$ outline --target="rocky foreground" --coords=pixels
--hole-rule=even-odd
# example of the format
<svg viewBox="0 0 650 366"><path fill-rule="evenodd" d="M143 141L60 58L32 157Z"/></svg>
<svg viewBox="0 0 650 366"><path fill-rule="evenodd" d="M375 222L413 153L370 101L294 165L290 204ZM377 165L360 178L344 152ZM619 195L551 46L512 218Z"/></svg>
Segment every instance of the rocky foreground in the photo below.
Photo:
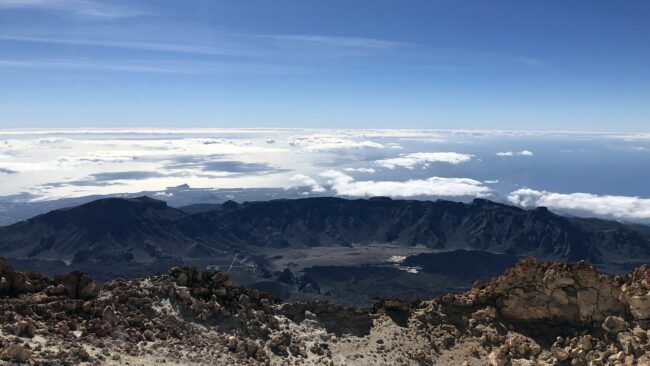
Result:
<svg viewBox="0 0 650 366"><path fill-rule="evenodd" d="M323 302L282 303L273 295L235 286L224 272L203 272L188 268L174 268L168 274L136 280L116 280L101 286L80 272L51 278L34 273L19 273L0 258L0 362L45 365L95 364L100 365L296 365L311 364L320 365L646 365L650 364L650 267L644 266L625 276L602 275L586 264L558 264L526 259L489 283L477 282L471 290L462 294L449 294L427 301L408 302L392 299L381 301L371 309L344 308Z"/></svg>

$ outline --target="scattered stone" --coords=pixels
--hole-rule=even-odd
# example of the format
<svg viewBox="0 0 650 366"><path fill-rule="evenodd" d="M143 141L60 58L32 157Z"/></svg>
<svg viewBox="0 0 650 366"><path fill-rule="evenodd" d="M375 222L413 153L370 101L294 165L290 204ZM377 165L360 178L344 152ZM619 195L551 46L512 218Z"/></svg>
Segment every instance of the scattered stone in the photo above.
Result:
<svg viewBox="0 0 650 366"><path fill-rule="evenodd" d="M100 286L83 273L77 272L49 279L37 274L16 272L0 258L0 359L12 363L30 363L36 365L57 365L94 364L127 365L135 358L150 358L155 364L172 363L257 365L264 364L337 364L343 361L352 364L439 364L488 364L494 366L553 365L650 365L650 310L645 296L650 293L650 267L644 266L625 276L605 276L584 263L572 264L548 263L527 259L490 282L477 282L467 293L446 295L427 301L382 300L371 309L348 308L323 301L280 303L275 296L256 290L236 287L226 273L205 272L185 267L172 268L169 274L138 280L115 280Z"/></svg>
<svg viewBox="0 0 650 366"><path fill-rule="evenodd" d="M97 297L100 289L98 284L84 273L76 271L64 276L56 276L55 280L64 286L67 296L74 299L91 299Z"/></svg>
<svg viewBox="0 0 650 366"><path fill-rule="evenodd" d="M112 325L115 325L117 322L117 316L116 316L114 308L111 306L106 306L103 311L102 314L102 319Z"/></svg>
<svg viewBox="0 0 650 366"><path fill-rule="evenodd" d="M7 361L12 361L18 363L24 363L28 361L30 356L29 352L22 347L18 345L10 345L4 348L0 354L0 359Z"/></svg>
<svg viewBox="0 0 650 366"><path fill-rule="evenodd" d="M22 320L17 323L15 327L15 334L20 337L26 337L30 338L34 337L35 333L35 327L33 323L33 322L26 320Z"/></svg>
<svg viewBox="0 0 650 366"><path fill-rule="evenodd" d="M621 332L625 330L628 325L626 321L621 317L617 316L608 316L601 325L603 329L610 333L616 334Z"/></svg>

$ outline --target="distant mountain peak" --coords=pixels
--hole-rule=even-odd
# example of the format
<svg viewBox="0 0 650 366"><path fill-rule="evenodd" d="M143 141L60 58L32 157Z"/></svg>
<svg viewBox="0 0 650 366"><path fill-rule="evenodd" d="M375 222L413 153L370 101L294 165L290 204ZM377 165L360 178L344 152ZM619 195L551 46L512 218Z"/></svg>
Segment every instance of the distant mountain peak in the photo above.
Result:
<svg viewBox="0 0 650 366"><path fill-rule="evenodd" d="M130 198L114 197L104 198L89 202L77 207L84 207L108 205L145 205L160 208L166 208L168 204L164 201L152 198L148 196L144 195L139 197Z"/></svg>
<svg viewBox="0 0 650 366"><path fill-rule="evenodd" d="M221 208L230 210L231 209L235 209L239 207L241 205L235 201L229 200L221 204Z"/></svg>
<svg viewBox="0 0 650 366"><path fill-rule="evenodd" d="M486 206L495 207L506 207L513 208L513 206L511 206L501 203L493 201L488 199L482 198L474 198L471 204L478 207L488 207Z"/></svg>
<svg viewBox="0 0 650 366"><path fill-rule="evenodd" d="M392 201L392 198L385 196L374 196L369 198L369 201Z"/></svg>

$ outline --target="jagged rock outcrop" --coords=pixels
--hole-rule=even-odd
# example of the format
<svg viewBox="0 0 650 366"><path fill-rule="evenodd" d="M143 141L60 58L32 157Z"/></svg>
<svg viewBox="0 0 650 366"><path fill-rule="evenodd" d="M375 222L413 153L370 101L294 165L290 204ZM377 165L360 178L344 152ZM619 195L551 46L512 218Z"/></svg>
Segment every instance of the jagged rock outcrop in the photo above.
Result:
<svg viewBox="0 0 650 366"><path fill-rule="evenodd" d="M650 266L645 265L630 273L626 278L626 280L622 287L622 294L623 300L627 303L634 318L640 321L646 322L650 322Z"/></svg>
<svg viewBox="0 0 650 366"><path fill-rule="evenodd" d="M487 361L492 365L509 365L513 360L522 359L542 361L552 364L583 365L650 364L648 337L650 333L647 320L650 304L645 301L650 281L650 271L648 266L643 266L626 276L612 276L600 274L592 267L584 263L571 264L542 262L531 258L522 260L513 268L488 283L478 282L468 293L443 296L431 302L423 309L416 310L420 317L425 317L427 324L442 322L441 318L453 314L449 319L460 330L478 338L481 344L492 348ZM458 320L459 313L464 315Z"/></svg>
<svg viewBox="0 0 650 366"><path fill-rule="evenodd" d="M592 267L582 262L575 265L569 264L554 264L537 261L533 259L526 259L482 289L475 288L470 293L470 297L475 297L479 302L496 303L502 315L513 320L549 322L563 324L580 325L602 322L608 315L626 314L628 309L626 301L621 298L623 279L600 274Z"/></svg>
<svg viewBox="0 0 650 366"><path fill-rule="evenodd" d="M24 291L25 283L24 276L20 273L16 273L11 265L8 264L4 258L0 258L0 294L6 295L4 294L18 293Z"/></svg>
<svg viewBox="0 0 650 366"><path fill-rule="evenodd" d="M372 309L346 308L322 301L283 303L275 296L253 289L237 287L225 272L207 272L185 267L172 268L168 274L135 280L114 280L100 287L80 272L48 280L28 291L5 291L0 294L0 361L38 365L81 364L165 364L302 365L337 364L458 365L650 365L650 349L647 295L650 282L650 269L644 266L625 276L602 275L584 263L573 264L551 263L526 259L490 282L477 281L470 291L460 294L449 294L425 301L408 301L392 298L379 301ZM27 276L9 269L6 262L0 261L8 277Z"/></svg>
<svg viewBox="0 0 650 366"><path fill-rule="evenodd" d="M32 272L17 272L4 258L0 257L0 296L15 295L23 293L35 292L40 291L52 283L52 281L46 277L38 273Z"/></svg>
<svg viewBox="0 0 650 366"><path fill-rule="evenodd" d="M76 271L64 276L55 276L55 281L62 285L68 297L75 299L91 299L96 297L99 293L100 287L94 280L84 273Z"/></svg>
<svg viewBox="0 0 650 366"><path fill-rule="evenodd" d="M467 294L458 295L455 301L466 304L491 305L499 309L499 314L508 320L579 326L589 326L602 323L607 317L616 316L639 322L648 321L650 309L650 267L644 266L625 276L615 276L600 274L591 266L583 262L575 264L542 262L532 258L526 258L488 284L477 283Z"/></svg>

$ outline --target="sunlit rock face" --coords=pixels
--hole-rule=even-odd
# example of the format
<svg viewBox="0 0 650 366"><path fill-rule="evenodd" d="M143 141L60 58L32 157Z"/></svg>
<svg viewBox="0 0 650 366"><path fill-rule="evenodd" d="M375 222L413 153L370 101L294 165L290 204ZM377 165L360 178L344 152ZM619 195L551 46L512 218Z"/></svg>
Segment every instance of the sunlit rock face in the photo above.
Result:
<svg viewBox="0 0 650 366"><path fill-rule="evenodd" d="M585 324L602 321L607 315L626 313L626 304L621 297L622 292L621 287L623 279L599 274L593 268L585 264L571 265L552 265L531 260L526 260L493 281L486 290L492 294L501 305L501 314L512 319L549 321L560 323Z"/></svg>

